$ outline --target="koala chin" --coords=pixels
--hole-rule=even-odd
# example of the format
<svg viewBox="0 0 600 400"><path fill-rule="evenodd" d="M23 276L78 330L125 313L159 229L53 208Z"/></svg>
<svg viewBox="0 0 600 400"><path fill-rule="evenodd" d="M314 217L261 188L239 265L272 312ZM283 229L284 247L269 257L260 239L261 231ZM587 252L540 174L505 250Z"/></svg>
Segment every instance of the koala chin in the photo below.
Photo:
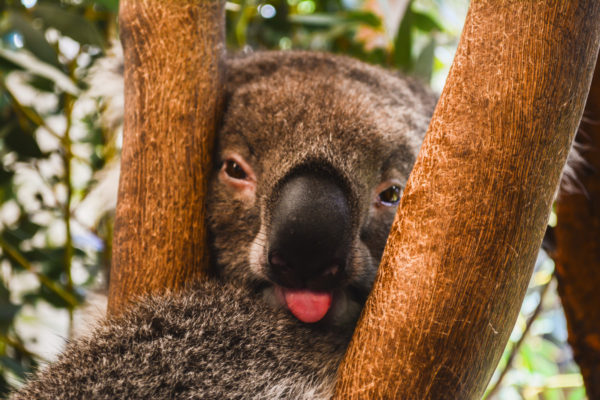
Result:
<svg viewBox="0 0 600 400"><path fill-rule="evenodd" d="M436 99L421 85L384 70L344 57L308 52L264 52L226 60L225 109L217 136L214 168L208 199L208 220L215 278L188 292L147 298L118 319L107 319L91 334L70 344L57 362L41 370L13 399L141 399L154 398L217 399L315 399L331 397L338 365L352 335L353 327L371 287L401 195L431 117Z"/></svg>
<svg viewBox="0 0 600 400"><path fill-rule="evenodd" d="M272 52L231 59L227 64L226 105L223 122L217 140L217 154L214 177L211 183L208 215L216 260L215 271L223 280L261 292L270 305L287 310L303 323L342 326L353 326L373 282L391 224L402 192L428 124L435 101L432 95L417 83L349 58L320 53L298 52Z"/></svg>

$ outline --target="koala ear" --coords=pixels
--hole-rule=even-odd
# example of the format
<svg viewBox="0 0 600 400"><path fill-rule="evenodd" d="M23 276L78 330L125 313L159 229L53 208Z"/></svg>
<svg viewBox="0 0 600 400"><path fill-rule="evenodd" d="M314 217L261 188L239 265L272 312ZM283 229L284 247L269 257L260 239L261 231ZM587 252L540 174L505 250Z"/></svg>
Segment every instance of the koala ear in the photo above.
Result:
<svg viewBox="0 0 600 400"><path fill-rule="evenodd" d="M325 69L337 71L340 67L339 63L349 63L342 57L338 57L337 63L331 60L331 55L304 51L269 51L264 52L235 55L226 59L225 63L227 79L226 80L226 92L232 92L237 88L253 81L258 77L263 78L268 77L281 70L300 71L314 71L317 69Z"/></svg>
<svg viewBox="0 0 600 400"><path fill-rule="evenodd" d="M251 53L232 56L225 61L225 69L227 77L225 84L227 93L229 94L239 87L249 83L259 77L265 77L270 75L277 71L281 65L281 52L265 52L258 55Z"/></svg>

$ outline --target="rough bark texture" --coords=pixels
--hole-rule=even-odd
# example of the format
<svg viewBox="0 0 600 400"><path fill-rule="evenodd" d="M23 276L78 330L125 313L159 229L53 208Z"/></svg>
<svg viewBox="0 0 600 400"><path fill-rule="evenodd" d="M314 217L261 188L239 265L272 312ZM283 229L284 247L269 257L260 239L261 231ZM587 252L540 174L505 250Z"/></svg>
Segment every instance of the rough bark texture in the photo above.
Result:
<svg viewBox="0 0 600 400"><path fill-rule="evenodd" d="M558 223L554 230L556 241L556 250L553 256L556 263L556 269L559 285L558 287L568 323L569 341L573 349L575 358L581 369L589 399L600 399L600 163L600 63L597 63L595 72L584 115L576 141L582 159L571 164L574 174L563 181L557 204Z"/></svg>
<svg viewBox="0 0 600 400"><path fill-rule="evenodd" d="M600 31L600 3L592 0L570 1L477 0L472 2L456 57L415 168L411 176L392 230L375 285L340 371L336 397L340 399L377 398L420 399L468 399L481 397L497 363L516 319L545 229L551 204L571 142L581 117L598 50Z"/></svg>
<svg viewBox="0 0 600 400"><path fill-rule="evenodd" d="M213 139L220 106L220 62L224 39L224 1L172 0L121 0L119 22L125 60L125 113L121 176L115 226L113 259L109 295L109 313L119 312L130 299L142 293L181 288L191 279L202 274L208 263L205 218L205 196Z"/></svg>

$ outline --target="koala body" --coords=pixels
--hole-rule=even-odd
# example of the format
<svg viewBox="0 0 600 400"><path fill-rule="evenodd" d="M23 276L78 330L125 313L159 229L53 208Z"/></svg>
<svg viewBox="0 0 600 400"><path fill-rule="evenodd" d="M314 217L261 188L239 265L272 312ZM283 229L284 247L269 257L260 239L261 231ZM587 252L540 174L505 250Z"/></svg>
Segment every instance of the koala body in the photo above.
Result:
<svg viewBox="0 0 600 400"><path fill-rule="evenodd" d="M58 361L46 368L12 398L132 398L330 398L336 372L374 278L402 191L415 160L435 104L434 97L419 84L349 58L310 52L267 52L226 60L226 107L217 138L215 164L208 201L208 217L216 278L184 294L169 294L143 301L120 318L106 321L92 335L68 345Z"/></svg>
<svg viewBox="0 0 600 400"><path fill-rule="evenodd" d="M260 296L250 294L242 288L211 281L199 285L195 291L174 295L148 298L118 319L104 321L93 333L70 344L56 362L46 367L25 387L10 398L14 400L100 399L105 400L192 399L323 399L331 397L337 367L352 332L340 329L316 329L286 315L285 311L259 306L262 302Z"/></svg>

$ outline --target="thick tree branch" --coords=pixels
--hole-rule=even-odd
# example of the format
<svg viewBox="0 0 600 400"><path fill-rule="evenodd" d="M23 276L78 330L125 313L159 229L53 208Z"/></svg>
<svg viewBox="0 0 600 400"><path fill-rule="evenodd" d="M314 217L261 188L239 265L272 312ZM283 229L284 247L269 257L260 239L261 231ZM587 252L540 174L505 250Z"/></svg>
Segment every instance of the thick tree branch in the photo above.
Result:
<svg viewBox="0 0 600 400"><path fill-rule="evenodd" d="M553 255L555 261L561 299L567 320L569 333L569 342L573 349L575 358L581 369L589 399L600 399L600 200L600 63L597 63L595 72L583 119L576 140L576 148L581 158L570 164L571 173L567 174L562 183L557 204L558 223L555 228L556 250Z"/></svg>
<svg viewBox="0 0 600 400"><path fill-rule="evenodd" d="M224 1L172 0L121 0L119 22L125 58L125 111L121 177L115 224L114 248L109 297L109 312L117 312L133 297L145 293L180 288L202 275L208 263L205 218L205 197L214 132L218 118L221 93L220 61L224 42Z"/></svg>
<svg viewBox="0 0 600 400"><path fill-rule="evenodd" d="M494 397L501 388L502 382L507 373L511 370L513 361L518 354L521 347L528 335L531 328L543 309L545 297L552 282L552 278L549 281L545 283L539 293L540 300L534 311L527 321L520 338L512 345L508 359L496 381L486 394L486 399L493 399Z"/></svg>
<svg viewBox="0 0 600 400"><path fill-rule="evenodd" d="M576 0L565 2L535 0L478 0L472 2L456 57L415 168L408 183L382 262L376 282L340 371L336 398L465 399L481 398L511 332L529 280L546 225L551 204L572 139L580 120L598 51L600 36L600 3L593 0Z"/></svg>

